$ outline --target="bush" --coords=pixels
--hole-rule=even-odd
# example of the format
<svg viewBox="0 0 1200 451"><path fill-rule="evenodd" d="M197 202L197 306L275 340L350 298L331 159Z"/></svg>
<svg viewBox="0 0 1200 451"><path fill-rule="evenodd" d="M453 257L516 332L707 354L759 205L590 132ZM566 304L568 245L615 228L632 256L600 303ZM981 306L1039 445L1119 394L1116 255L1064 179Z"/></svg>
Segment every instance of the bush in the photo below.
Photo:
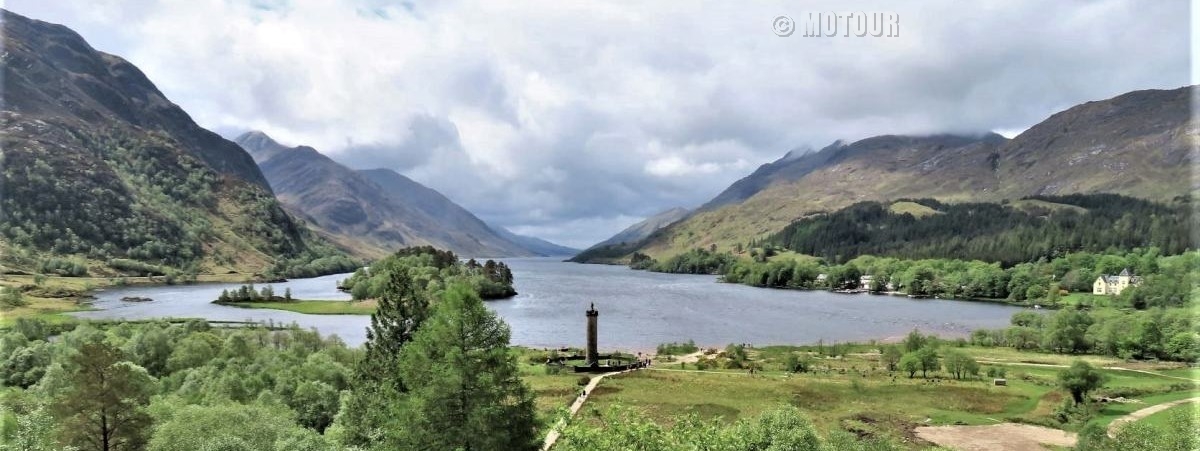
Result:
<svg viewBox="0 0 1200 451"><path fill-rule="evenodd" d="M28 301L25 300L22 294L18 289L9 287L0 287L0 310L9 310L23 306L28 305Z"/></svg>
<svg viewBox="0 0 1200 451"><path fill-rule="evenodd" d="M696 345L693 340L689 340L685 343L675 343L675 342L660 344L657 348L657 354L661 356L690 354L698 351L699 349Z"/></svg>

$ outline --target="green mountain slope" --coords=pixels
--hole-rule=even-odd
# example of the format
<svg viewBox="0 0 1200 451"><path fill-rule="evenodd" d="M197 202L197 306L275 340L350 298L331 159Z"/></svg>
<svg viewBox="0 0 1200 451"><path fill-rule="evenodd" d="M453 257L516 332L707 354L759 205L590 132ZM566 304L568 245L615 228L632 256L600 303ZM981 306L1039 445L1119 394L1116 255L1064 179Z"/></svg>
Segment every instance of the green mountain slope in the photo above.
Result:
<svg viewBox="0 0 1200 451"><path fill-rule="evenodd" d="M1190 193L1195 187L1191 176L1196 165L1188 153L1197 140L1188 123L1191 88L1136 91L1107 100L1090 102L1059 112L1011 140L992 134L981 136L878 136L848 144L836 143L816 153L787 157L764 167L734 185L691 216L661 231L637 246L640 251L659 258L673 256L695 247L729 249L770 235L794 221L819 212L832 211L861 201L884 201L905 198L932 198L947 202L984 201L995 202L1035 195L1059 195L1075 193L1117 193L1163 202Z"/></svg>
<svg viewBox="0 0 1200 451"><path fill-rule="evenodd" d="M325 271L354 265L285 213L252 160L240 147L195 124L185 112L165 98L138 69L121 58L94 50L80 36L66 28L0 10L3 20L0 30L5 50L2 56L4 101L0 122L3 169L0 192L0 258L5 267L28 270L55 267L51 262L72 259L96 275L184 270L199 273L214 272ZM301 268L317 258L325 258L320 265Z"/></svg>

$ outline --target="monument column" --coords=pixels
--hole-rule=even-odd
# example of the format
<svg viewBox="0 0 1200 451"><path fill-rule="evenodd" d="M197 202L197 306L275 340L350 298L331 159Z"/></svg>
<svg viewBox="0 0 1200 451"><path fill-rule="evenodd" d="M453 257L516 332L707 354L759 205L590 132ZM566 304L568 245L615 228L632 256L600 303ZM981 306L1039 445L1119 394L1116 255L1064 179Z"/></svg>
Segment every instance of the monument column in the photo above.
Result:
<svg viewBox="0 0 1200 451"><path fill-rule="evenodd" d="M590 365L598 362L597 332L598 330L598 311L595 310L593 302L591 308L586 311L587 321L587 336L586 359L586 363Z"/></svg>

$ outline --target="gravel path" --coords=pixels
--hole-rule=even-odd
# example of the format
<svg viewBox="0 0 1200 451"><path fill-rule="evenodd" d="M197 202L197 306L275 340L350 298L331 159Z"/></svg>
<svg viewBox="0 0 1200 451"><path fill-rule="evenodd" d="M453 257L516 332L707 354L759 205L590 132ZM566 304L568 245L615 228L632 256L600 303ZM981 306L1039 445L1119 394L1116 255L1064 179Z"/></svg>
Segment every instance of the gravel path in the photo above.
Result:
<svg viewBox="0 0 1200 451"><path fill-rule="evenodd" d="M1159 404L1141 409L1116 419L1111 422L1108 427L1108 434L1111 436L1117 429L1123 425L1134 422L1158 412L1165 410L1178 405L1187 403L1200 402L1200 397L1191 398Z"/></svg>

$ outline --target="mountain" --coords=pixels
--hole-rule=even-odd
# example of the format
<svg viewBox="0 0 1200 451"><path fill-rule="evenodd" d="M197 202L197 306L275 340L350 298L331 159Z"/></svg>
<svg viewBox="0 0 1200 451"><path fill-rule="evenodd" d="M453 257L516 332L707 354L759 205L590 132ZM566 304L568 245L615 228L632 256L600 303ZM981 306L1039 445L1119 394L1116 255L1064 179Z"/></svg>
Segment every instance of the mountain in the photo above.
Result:
<svg viewBox="0 0 1200 451"><path fill-rule="evenodd" d="M931 198L946 202L981 201L992 202L1034 195L1062 195L1074 193L1115 193L1151 200L1167 200L1190 193L1197 187L1190 177L1196 166L1189 153L1197 138L1188 126L1191 87L1175 89L1134 91L1111 99L1084 103L1053 115L1011 140L995 135L876 136L851 143L837 142L819 151L797 156L793 153L739 180L695 213L636 245L636 249L657 257L671 256L696 247L732 248L779 231L787 224L815 213L833 211L860 201L883 201L904 198Z"/></svg>
<svg viewBox="0 0 1200 451"><path fill-rule="evenodd" d="M3 177L0 181L0 253L5 266L53 271L68 265L100 274L161 273L170 268L192 272L261 271L268 269L284 272L321 257L334 266L354 265L284 212L252 158L242 148L197 125L183 110L168 100L139 69L119 57L97 51L71 29L0 10L4 51L2 55L4 101L0 117Z"/></svg>
<svg viewBox="0 0 1200 451"><path fill-rule="evenodd" d="M465 249L459 255L477 257L509 257L532 256L536 254L502 237L481 220L437 191L424 186L394 171L386 169L370 169L357 171L384 189L389 197L400 200L411 205L419 211L432 218L457 242ZM478 246L480 251L469 251L472 246ZM452 245L448 249L455 249Z"/></svg>
<svg viewBox="0 0 1200 451"><path fill-rule="evenodd" d="M282 203L295 213L305 218L328 239L349 252L364 257L381 257L405 246L430 245L470 257L528 256L534 253L498 235L479 219L441 194L393 171L385 169L356 171L340 164L309 146L286 147L258 131L242 134L234 140L252 155Z"/></svg>
<svg viewBox="0 0 1200 451"><path fill-rule="evenodd" d="M539 256L552 257L571 256L580 252L581 250L561 245L535 237L516 234L503 227L492 225L491 229L504 238L521 246L527 250Z"/></svg>
<svg viewBox="0 0 1200 451"><path fill-rule="evenodd" d="M691 213L687 208L677 207L656 214L630 226L607 239L574 256L570 261L577 262L615 262L633 250L654 233L687 217Z"/></svg>

